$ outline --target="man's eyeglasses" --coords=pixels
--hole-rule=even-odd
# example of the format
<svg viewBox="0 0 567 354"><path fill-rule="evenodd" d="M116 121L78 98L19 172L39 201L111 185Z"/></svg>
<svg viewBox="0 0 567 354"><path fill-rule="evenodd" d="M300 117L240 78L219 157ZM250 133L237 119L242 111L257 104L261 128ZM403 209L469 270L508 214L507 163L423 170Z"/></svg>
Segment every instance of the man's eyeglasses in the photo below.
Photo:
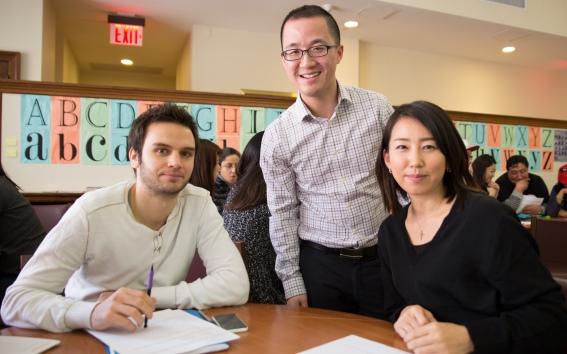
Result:
<svg viewBox="0 0 567 354"><path fill-rule="evenodd" d="M305 50L299 49L292 49L286 50L281 52L281 56L288 61L293 61L300 60L305 52L311 57L319 57L326 56L330 48L338 47L338 45L316 45Z"/></svg>

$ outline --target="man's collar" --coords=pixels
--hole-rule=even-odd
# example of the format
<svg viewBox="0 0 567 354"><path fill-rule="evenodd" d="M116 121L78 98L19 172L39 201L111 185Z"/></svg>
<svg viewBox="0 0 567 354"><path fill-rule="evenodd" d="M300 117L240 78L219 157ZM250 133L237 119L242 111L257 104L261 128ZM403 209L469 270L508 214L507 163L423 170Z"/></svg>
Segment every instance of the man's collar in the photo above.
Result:
<svg viewBox="0 0 567 354"><path fill-rule="evenodd" d="M300 122L306 119L311 119L315 118L315 117L301 98L301 93L300 95L299 91L294 105L297 110L297 118ZM351 93L342 85L337 81L338 95L337 104L336 109L341 105L353 102L352 101Z"/></svg>
<svg viewBox="0 0 567 354"><path fill-rule="evenodd" d="M145 225L151 227L146 224L135 215L134 209L135 200L137 182L136 180L131 181L126 189L125 196L125 200L127 207L128 211L131 215L137 222ZM167 217L164 223L160 228L161 229L171 219L177 216L181 209L181 204L185 195L186 191L188 187L187 186L177 193L175 200L175 204L170 212Z"/></svg>
<svg viewBox="0 0 567 354"><path fill-rule="evenodd" d="M339 105L341 104L345 104L346 102L351 103L352 103L352 101L351 92L338 82L337 81L339 95L339 99L338 101Z"/></svg>

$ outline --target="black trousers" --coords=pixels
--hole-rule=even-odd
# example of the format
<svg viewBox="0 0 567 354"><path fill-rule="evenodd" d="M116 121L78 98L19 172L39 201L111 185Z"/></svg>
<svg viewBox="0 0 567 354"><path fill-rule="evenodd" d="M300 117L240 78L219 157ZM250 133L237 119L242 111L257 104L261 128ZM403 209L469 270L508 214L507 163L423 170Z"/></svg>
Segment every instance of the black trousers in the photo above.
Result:
<svg viewBox="0 0 567 354"><path fill-rule="evenodd" d="M356 259L350 259L302 245L300 253L300 268L307 292L309 306L365 315L383 319L387 319L384 311L383 290L380 271L380 264L378 256Z"/></svg>

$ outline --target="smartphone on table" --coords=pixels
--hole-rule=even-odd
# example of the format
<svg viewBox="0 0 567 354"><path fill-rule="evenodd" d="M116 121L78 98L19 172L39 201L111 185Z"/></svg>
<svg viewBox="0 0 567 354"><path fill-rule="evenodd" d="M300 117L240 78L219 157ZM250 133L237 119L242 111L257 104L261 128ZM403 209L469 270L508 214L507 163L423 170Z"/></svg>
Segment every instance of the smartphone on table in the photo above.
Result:
<svg viewBox="0 0 567 354"><path fill-rule="evenodd" d="M229 313L231 314L227 314L212 316L212 321L220 327L224 329L235 333L247 331L248 329L247 325L234 313Z"/></svg>

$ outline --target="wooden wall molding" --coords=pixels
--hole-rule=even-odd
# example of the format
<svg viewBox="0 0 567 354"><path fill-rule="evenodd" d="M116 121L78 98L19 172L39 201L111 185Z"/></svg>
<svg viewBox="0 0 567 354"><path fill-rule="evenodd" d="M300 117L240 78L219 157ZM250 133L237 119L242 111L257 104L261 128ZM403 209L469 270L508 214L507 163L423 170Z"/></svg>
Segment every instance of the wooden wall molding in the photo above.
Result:
<svg viewBox="0 0 567 354"><path fill-rule="evenodd" d="M97 98L122 99L175 102L242 106L274 108L287 108L293 103L295 99L287 97L210 93L202 92L167 90L160 90L130 87L121 87L94 85L72 84L31 81L21 81L0 80L0 93L37 94L55 96L88 97Z"/></svg>
<svg viewBox="0 0 567 354"><path fill-rule="evenodd" d="M42 193L22 193L28 199L31 204L61 204L72 203L84 193L49 193L46 192Z"/></svg>
<svg viewBox="0 0 567 354"><path fill-rule="evenodd" d="M451 118L456 121L464 121L477 122L501 124L520 125L562 129L567 129L567 116L565 120L559 120L535 118L507 116L502 115L484 114L472 113L464 112L448 111Z"/></svg>

